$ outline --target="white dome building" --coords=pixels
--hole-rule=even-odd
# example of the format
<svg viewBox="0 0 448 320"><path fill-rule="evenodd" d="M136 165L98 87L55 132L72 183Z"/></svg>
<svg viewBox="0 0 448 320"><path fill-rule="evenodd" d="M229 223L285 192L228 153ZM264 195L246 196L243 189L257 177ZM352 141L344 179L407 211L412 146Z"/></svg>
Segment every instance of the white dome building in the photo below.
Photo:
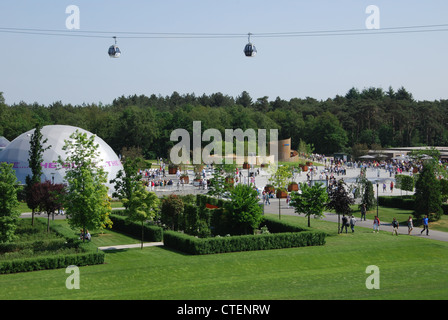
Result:
<svg viewBox="0 0 448 320"><path fill-rule="evenodd" d="M6 137L0 136L0 151L1 151L7 147L10 142L10 141L5 138Z"/></svg>
<svg viewBox="0 0 448 320"><path fill-rule="evenodd" d="M43 170L42 181L48 180L57 183L65 183L64 179L65 173L65 169L57 169L58 165L55 163L60 155L63 160L67 155L62 149L65 144L64 140L69 140L71 135L77 130L82 133L86 133L90 138L93 134L83 129L71 126L61 125L51 125L45 126L41 129L42 141L48 140L42 147L52 146L43 152L43 161L41 164ZM33 129L22 134L8 144L6 148L0 152L0 162L14 163L13 169L16 171L16 177L20 184L25 184L25 177L32 174L28 161L29 157L30 139L35 129ZM123 169L121 161L111 147L96 135L95 141L99 146L98 150L100 163L108 174L108 182L111 180L115 178L119 170ZM114 188L108 183L109 190L109 194L113 193Z"/></svg>

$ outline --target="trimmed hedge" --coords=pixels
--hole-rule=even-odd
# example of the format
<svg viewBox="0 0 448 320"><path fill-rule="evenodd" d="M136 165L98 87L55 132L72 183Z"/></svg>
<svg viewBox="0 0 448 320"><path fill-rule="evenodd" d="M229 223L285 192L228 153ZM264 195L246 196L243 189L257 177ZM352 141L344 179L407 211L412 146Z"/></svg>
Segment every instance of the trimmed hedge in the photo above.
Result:
<svg viewBox="0 0 448 320"><path fill-rule="evenodd" d="M110 217L113 223L113 229L117 231L122 232L137 238L141 240L141 224L127 220L126 216L117 215L115 214L111 214ZM160 227L147 224L144 224L144 241L156 242L160 242L163 238L163 229Z"/></svg>
<svg viewBox="0 0 448 320"><path fill-rule="evenodd" d="M414 205L415 201L412 195L408 195L410 196L379 196L378 199L378 204L382 206L396 208L408 210L414 210Z"/></svg>
<svg viewBox="0 0 448 320"><path fill-rule="evenodd" d="M270 217L264 217L264 218L263 222L259 225L265 225L271 233L292 232L312 231L311 230L311 229L290 224L286 222L284 222L276 218Z"/></svg>
<svg viewBox="0 0 448 320"><path fill-rule="evenodd" d="M198 238L177 232L167 230L164 234L164 245L170 248L194 255L213 254L220 253L246 251L278 249L285 248L310 246L321 245L325 245L325 233L321 232L313 232L309 231L303 232L271 233L267 234L253 235L232 236L208 238Z"/></svg>
<svg viewBox="0 0 448 320"><path fill-rule="evenodd" d="M407 195L409 196L380 196L378 199L379 205L387 207L397 208L407 210L414 210L414 205L415 201L412 195ZM443 214L448 215L448 204L446 203L442 203L441 208L442 206Z"/></svg>
<svg viewBox="0 0 448 320"><path fill-rule="evenodd" d="M1 262L0 265L0 274L34 271L48 269L66 268L71 265L82 266L98 264L104 263L105 254L101 251L97 252L89 252L78 254L64 255L48 256L32 258L15 259Z"/></svg>
<svg viewBox="0 0 448 320"><path fill-rule="evenodd" d="M209 238L199 238L173 231L164 231L164 246L190 254L197 255L244 251L263 250L320 245L324 245L326 234L318 231L310 231L307 229L292 225L273 219L265 217L262 225L266 225L271 232L279 232L265 234L217 237Z"/></svg>
<svg viewBox="0 0 448 320"><path fill-rule="evenodd" d="M21 251L19 250L31 249L36 252L36 251L40 251L55 250L62 248L66 248L77 247L77 246L72 244L68 244L65 239L53 239L49 240L40 240L36 241L18 242L4 243L0 243L0 254L8 252Z"/></svg>
<svg viewBox="0 0 448 320"><path fill-rule="evenodd" d="M78 236L70 229L65 228L59 225L53 225L49 228L63 238L59 239L45 240L4 244L0 248L0 252L9 252L19 250L24 250L31 249L34 251L50 251L65 248L78 248L82 253L70 254L60 254L44 255L6 260L0 261L0 274L23 272L34 271L48 269L66 268L71 265L82 266L98 264L104 263L105 255L103 251L95 252L89 249L87 245L83 245ZM37 223L40 222L38 217Z"/></svg>

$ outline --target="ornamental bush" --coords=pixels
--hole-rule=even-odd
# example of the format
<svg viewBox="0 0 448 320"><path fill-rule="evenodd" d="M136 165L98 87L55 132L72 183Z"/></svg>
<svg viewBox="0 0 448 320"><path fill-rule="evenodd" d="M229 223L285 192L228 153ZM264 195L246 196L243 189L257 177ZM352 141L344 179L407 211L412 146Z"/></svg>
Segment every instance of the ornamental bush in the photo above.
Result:
<svg viewBox="0 0 448 320"><path fill-rule="evenodd" d="M137 223L127 220L126 216L119 215L114 213L110 215L110 218L113 223L114 230L128 234L137 238L140 238L142 233L141 224ZM158 242L162 241L163 237L163 229L160 227L148 224L144 224L144 240L152 242Z"/></svg>

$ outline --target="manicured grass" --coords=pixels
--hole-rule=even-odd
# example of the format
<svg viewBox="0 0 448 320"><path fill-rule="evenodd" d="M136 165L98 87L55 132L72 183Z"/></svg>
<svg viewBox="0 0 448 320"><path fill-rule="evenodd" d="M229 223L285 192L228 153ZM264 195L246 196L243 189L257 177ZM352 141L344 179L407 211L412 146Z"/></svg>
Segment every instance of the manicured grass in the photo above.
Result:
<svg viewBox="0 0 448 320"><path fill-rule="evenodd" d="M393 237L389 232L372 233L370 229L357 228L355 234L336 234L334 223L312 219L311 226L330 233L324 246L196 256L188 255L158 247L107 252L105 264L80 268L80 290L66 290L65 283L68 276L63 269L4 275L0 275L0 299L160 299L164 300L225 299L416 299L448 299L448 257L447 253L448 243L408 236ZM370 265L377 265L380 271L380 290L367 290L365 284L368 275L365 269ZM107 236L110 242L127 240L109 230L106 237L93 237L92 245L103 245ZM294 216L281 216L289 222L301 225L306 225L306 218Z"/></svg>

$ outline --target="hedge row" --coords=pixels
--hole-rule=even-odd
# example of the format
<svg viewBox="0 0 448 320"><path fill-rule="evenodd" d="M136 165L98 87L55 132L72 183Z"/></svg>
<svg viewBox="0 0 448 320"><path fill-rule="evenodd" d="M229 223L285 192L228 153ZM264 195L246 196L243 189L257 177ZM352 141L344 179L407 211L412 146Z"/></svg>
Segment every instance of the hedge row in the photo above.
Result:
<svg viewBox="0 0 448 320"><path fill-rule="evenodd" d="M4 243L0 243L0 254L8 252L13 252L21 250L30 249L34 251L42 251L55 250L66 247L73 247L73 244L67 244L66 239L52 239L50 240L40 240L36 241L18 242Z"/></svg>
<svg viewBox="0 0 448 320"><path fill-rule="evenodd" d="M309 229L296 226L277 220L273 218L264 217L264 220L261 225L266 225L270 233L266 234L217 237L207 238L199 238L185 234L173 231L164 231L164 245L173 249L187 253L196 255L243 251L260 250L265 250L296 247L323 245L325 244L325 233L317 231L309 231Z"/></svg>
<svg viewBox="0 0 448 320"><path fill-rule="evenodd" d="M265 225L271 233L290 232L296 232L311 231L311 229L290 224L286 222L284 222L276 218L270 217L265 216L263 221L260 225L262 226Z"/></svg>
<svg viewBox="0 0 448 320"><path fill-rule="evenodd" d="M414 205L415 201L412 195L407 195L409 196L379 196L378 201L379 205L387 207L397 208L407 210L414 210ZM448 204L444 202L441 206L443 211L443 214L448 215Z"/></svg>
<svg viewBox="0 0 448 320"><path fill-rule="evenodd" d="M321 232L313 232L309 231L305 232L274 233L255 235L247 235L205 238L198 238L177 232L173 231L166 231L164 234L164 245L170 248L194 255L210 254L232 252L275 249L297 247L321 245L325 245L325 233Z"/></svg>
<svg viewBox="0 0 448 320"><path fill-rule="evenodd" d="M59 225L50 226L51 231L57 233L63 240L56 239L52 240L17 243L4 244L1 248L2 252L10 252L16 250L28 249L31 248L35 251L41 251L64 248L71 248L76 247L85 252L73 254L67 254L45 255L15 259L0 261L0 274L11 273L34 271L48 269L65 268L71 265L81 266L105 263L104 262L105 255L102 251L94 252L87 250L87 246L81 246L82 241L79 238L71 229L65 228Z"/></svg>
<svg viewBox="0 0 448 320"><path fill-rule="evenodd" d="M122 232L137 238L141 240L141 235L142 231L141 228L141 224L127 220L126 216L117 215L115 214L111 214L110 217L113 223L113 229L117 231ZM157 226L150 225L148 224L144 224L144 241L156 242L160 242L163 238L163 229Z"/></svg>
<svg viewBox="0 0 448 320"><path fill-rule="evenodd" d="M379 196L378 199L378 204L382 206L396 208L408 210L413 210L415 201L413 197L414 196Z"/></svg>
<svg viewBox="0 0 448 320"><path fill-rule="evenodd" d="M101 251L97 252L89 252L77 254L66 255L48 256L32 258L14 259L15 260L4 261L0 263L0 274L34 271L48 269L66 268L71 265L82 266L98 264L104 263L105 254Z"/></svg>

